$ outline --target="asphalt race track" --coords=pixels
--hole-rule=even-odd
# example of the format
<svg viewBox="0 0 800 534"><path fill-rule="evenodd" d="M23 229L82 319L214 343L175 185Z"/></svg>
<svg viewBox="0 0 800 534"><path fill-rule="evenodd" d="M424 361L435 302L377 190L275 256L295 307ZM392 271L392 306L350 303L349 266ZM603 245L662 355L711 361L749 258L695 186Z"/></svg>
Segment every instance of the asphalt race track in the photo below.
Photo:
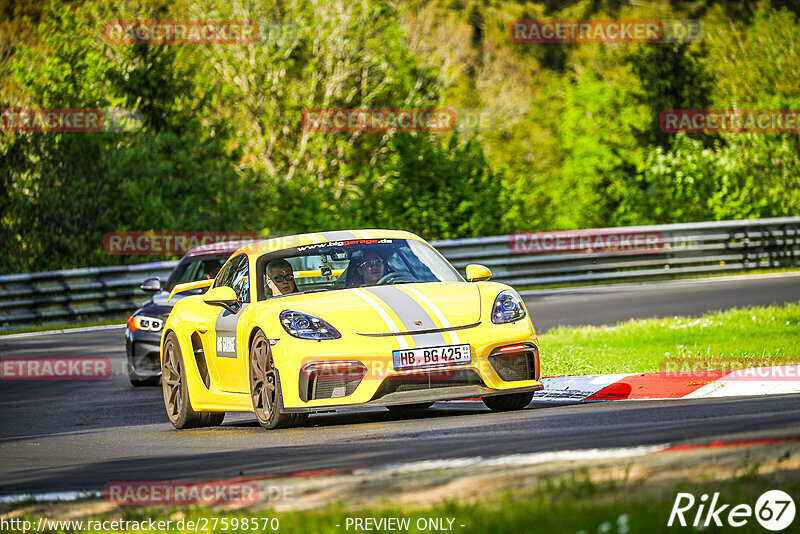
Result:
<svg viewBox="0 0 800 534"><path fill-rule="evenodd" d="M423 414L393 419L386 410L378 408L312 416L306 428L264 432L249 414L230 414L221 428L176 432L166 420L160 388L130 388L124 370L124 345L121 328L96 331L0 339L0 356L106 356L112 359L115 372L108 381L0 381L0 495L88 489L99 490L109 481L194 479L207 480L323 469L351 469L419 460L483 455L487 456L540 451L629 446L724 439L800 436L800 395L747 398L664 401L638 401L555 405L533 402L527 410L495 415L476 403L439 403ZM800 301L800 274L756 277L730 277L708 280L525 292L524 297L540 332L562 324L607 324L635 317L694 315L715 309Z"/></svg>

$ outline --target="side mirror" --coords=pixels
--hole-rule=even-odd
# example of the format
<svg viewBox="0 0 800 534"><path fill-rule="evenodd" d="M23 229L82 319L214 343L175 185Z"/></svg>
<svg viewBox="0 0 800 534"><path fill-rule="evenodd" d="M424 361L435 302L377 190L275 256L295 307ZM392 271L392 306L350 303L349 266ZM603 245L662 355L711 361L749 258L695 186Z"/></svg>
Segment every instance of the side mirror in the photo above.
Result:
<svg viewBox="0 0 800 534"><path fill-rule="evenodd" d="M141 290L148 293L156 293L161 291L161 285L159 277L151 277L144 280L140 287Z"/></svg>
<svg viewBox="0 0 800 534"><path fill-rule="evenodd" d="M468 282L474 282L487 280L491 278L492 274L491 270L483 265L477 264L469 264L466 268L466 278Z"/></svg>
<svg viewBox="0 0 800 534"><path fill-rule="evenodd" d="M206 304L220 306L232 313L237 313L241 306L241 305L233 289L226 286L222 286L209 289L203 296L203 300Z"/></svg>

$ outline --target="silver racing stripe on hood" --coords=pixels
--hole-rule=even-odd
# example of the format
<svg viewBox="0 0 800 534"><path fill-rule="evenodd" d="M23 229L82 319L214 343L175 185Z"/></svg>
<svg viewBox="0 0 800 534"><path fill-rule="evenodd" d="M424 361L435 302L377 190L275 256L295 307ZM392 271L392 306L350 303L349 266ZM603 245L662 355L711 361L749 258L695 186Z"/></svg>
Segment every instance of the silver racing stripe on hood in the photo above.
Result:
<svg viewBox="0 0 800 534"><path fill-rule="evenodd" d="M433 319L415 299L408 294L393 286L363 287L363 291L368 292L378 298L398 316L407 331L425 330L424 331L436 330L440 328ZM416 348L447 345L441 332L421 334L411 334Z"/></svg>
<svg viewBox="0 0 800 534"><path fill-rule="evenodd" d="M366 294L361 289L351 288L346 291L349 291L363 300L379 315L391 333L390 335L394 336L398 344L401 349L406 349L410 348L404 335L400 335L400 330L392 318L370 294Z"/></svg>

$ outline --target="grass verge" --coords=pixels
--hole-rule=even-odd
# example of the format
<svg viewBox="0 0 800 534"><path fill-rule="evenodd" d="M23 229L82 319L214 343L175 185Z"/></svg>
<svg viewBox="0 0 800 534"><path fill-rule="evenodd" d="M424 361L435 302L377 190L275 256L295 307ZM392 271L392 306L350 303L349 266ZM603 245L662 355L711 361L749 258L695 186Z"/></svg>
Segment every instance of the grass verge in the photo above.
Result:
<svg viewBox="0 0 800 534"><path fill-rule="evenodd" d="M593 533L618 534L674 532L688 530L679 526L667 526L678 492L692 493L699 505L701 496L719 492L718 505L730 504L720 517L723 527L691 528L698 509L697 504L683 515L691 532L765 532L753 515L741 527L733 528L726 524L727 512L735 505L744 504L754 508L760 495L777 487L791 495L800 494L800 478L795 470L759 474L757 465L728 480L687 481L663 483L596 480L588 470L543 480L532 489L487 494L472 502L445 501L429 505L394 506L390 503L363 508L348 508L345 503L310 511L274 513L268 509L213 510L201 507L164 508L160 507L127 509L121 514L101 514L82 520L81 527L50 524L50 532L82 532L91 533L132 531L153 532L147 524L164 520L160 531L230 532L335 533L371 530L381 532L427 532L440 530L467 534L497 532L588 534ZM406 527L380 528L380 520L398 519ZM105 522L111 520L137 522L118 529ZM40 518L26 515L24 519L36 525ZM355 520L361 520L363 528L356 528ZM368 517L372 528L363 527Z"/></svg>
<svg viewBox="0 0 800 534"><path fill-rule="evenodd" d="M562 327L551 330L541 338L542 354L542 367L544 376L673 371L746 368L767 365L787 365L800 363L800 302L783 306L753 307L715 312L696 318L679 316L663 319L632 320L612 326Z"/></svg>

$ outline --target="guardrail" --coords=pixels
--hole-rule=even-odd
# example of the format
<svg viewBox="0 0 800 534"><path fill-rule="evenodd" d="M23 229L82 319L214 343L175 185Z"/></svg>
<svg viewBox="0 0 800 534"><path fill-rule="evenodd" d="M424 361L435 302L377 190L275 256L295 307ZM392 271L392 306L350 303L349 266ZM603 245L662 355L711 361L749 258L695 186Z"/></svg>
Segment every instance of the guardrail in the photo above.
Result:
<svg viewBox="0 0 800 534"><path fill-rule="evenodd" d="M480 263L492 269L494 279L521 288L550 284L589 283L664 279L729 272L741 272L757 268L774 268L800 266L800 217L611 228L436 241L431 243L462 273L468 263ZM0 275L0 331L40 324L64 324L125 317L147 298L139 287L144 278L157 276L164 280L177 262L171 261L119 267L88 268L31 274Z"/></svg>
<svg viewBox="0 0 800 534"><path fill-rule="evenodd" d="M757 268L780 268L800 265L800 217L625 227L575 231L448 240L434 243L438 250L461 272L468 263L480 263L492 269L494 279L519 287L525 287L550 284L607 282L663 279L708 274L745 271ZM607 250L594 248L595 236L601 236L603 244L618 244L622 236L642 236L638 247L632 239L629 249ZM563 243L562 250L572 248L574 252L546 253L558 247L559 236Z"/></svg>
<svg viewBox="0 0 800 534"><path fill-rule="evenodd" d="M118 318L122 319L140 306L148 296L138 288L146 277L158 276L163 282L178 262L169 261L117 267L86 268L30 274L0 275L0 331L36 325L65 324Z"/></svg>

